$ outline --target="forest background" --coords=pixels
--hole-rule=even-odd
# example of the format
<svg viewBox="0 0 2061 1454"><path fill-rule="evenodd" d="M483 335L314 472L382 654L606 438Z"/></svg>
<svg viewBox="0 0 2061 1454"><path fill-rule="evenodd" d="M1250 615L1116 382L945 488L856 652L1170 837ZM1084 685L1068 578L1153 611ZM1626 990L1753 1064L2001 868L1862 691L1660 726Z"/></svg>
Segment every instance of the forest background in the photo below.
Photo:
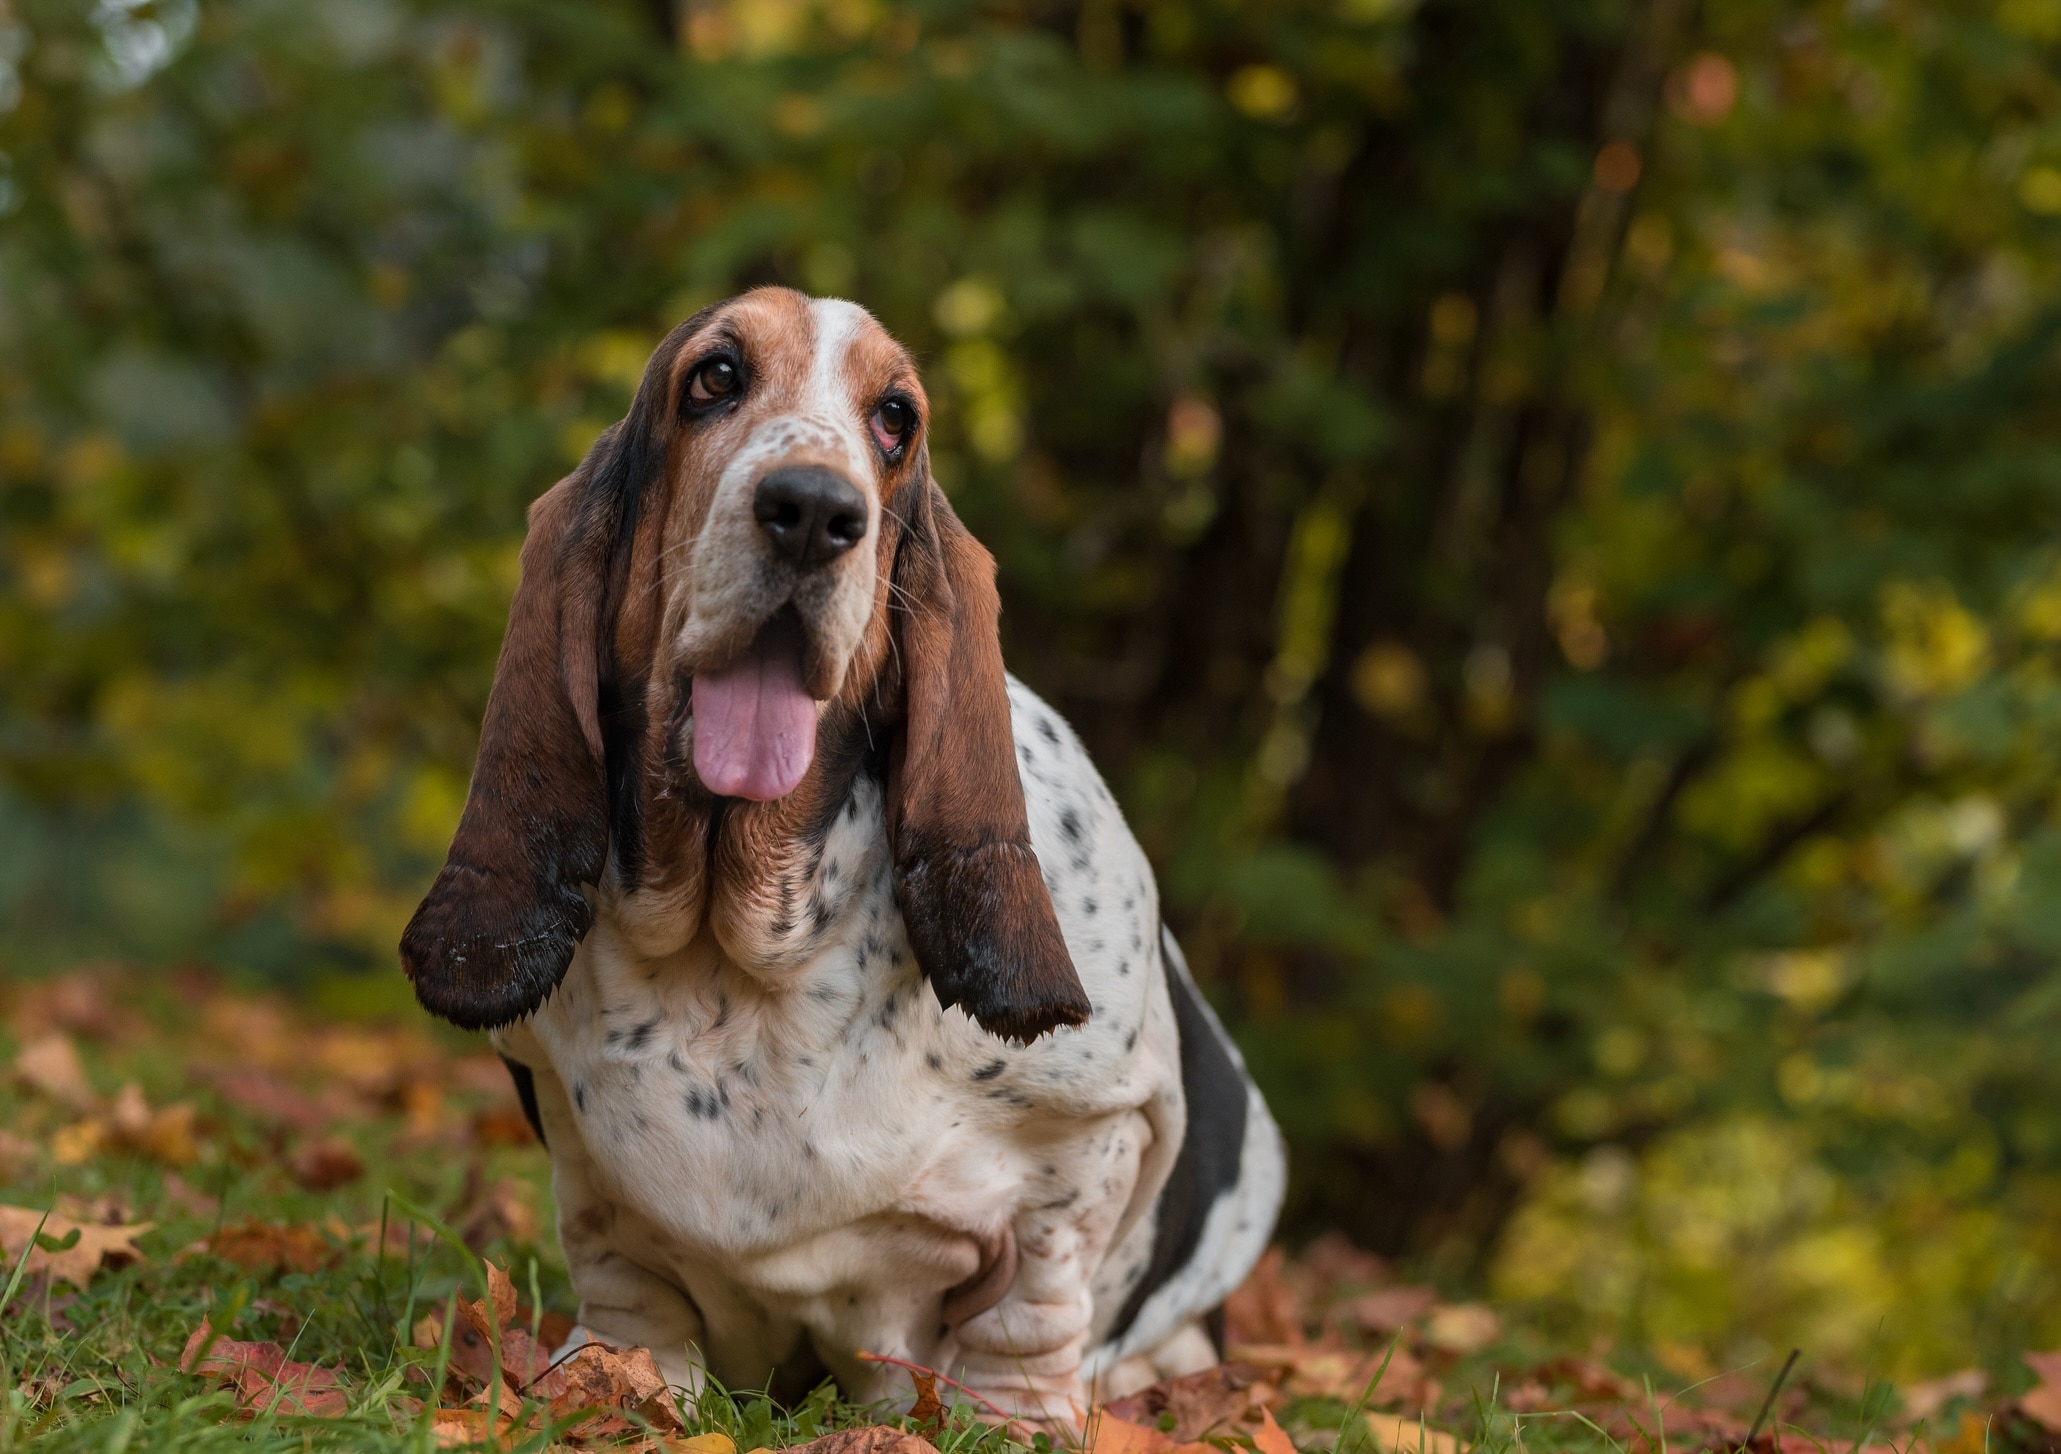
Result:
<svg viewBox="0 0 2061 1454"><path fill-rule="evenodd" d="M1010 663L1083 731L1162 874L1168 913L1295 1143L1290 1237L1329 1227L1563 1327L1723 1357L1788 1346L1907 1377L2061 1342L2061 146L2061 0L997 0L3 0L0 50L0 972L27 976L101 957L166 968L200 959L346 1015L406 1005L392 946L456 822L529 502L621 412L657 337L698 305L764 280L860 299L919 353L936 406L936 473L1000 562Z"/></svg>

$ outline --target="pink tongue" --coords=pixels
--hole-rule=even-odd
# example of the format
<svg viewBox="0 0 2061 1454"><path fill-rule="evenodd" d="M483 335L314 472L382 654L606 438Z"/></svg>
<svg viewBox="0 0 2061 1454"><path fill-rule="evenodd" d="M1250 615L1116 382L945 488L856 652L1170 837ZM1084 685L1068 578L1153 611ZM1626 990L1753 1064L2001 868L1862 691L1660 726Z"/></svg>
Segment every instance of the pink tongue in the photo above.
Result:
<svg viewBox="0 0 2061 1454"><path fill-rule="evenodd" d="M785 797L799 784L813 760L816 729L816 705L801 682L799 626L781 617L763 627L744 657L724 672L697 672L692 683L694 768L705 786L714 794L764 801Z"/></svg>

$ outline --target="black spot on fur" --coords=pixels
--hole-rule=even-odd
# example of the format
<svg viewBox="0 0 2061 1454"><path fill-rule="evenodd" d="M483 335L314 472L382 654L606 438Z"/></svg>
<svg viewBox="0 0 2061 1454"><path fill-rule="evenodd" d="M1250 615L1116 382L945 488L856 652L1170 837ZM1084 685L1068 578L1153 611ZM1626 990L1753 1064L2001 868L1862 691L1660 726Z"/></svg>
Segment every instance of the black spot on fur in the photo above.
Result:
<svg viewBox="0 0 2061 1454"><path fill-rule="evenodd" d="M982 1082L991 1080L1003 1073L1006 1068L1006 1062L997 1058L973 1073L972 1079L977 1082Z"/></svg>
<svg viewBox="0 0 2061 1454"><path fill-rule="evenodd" d="M534 1076L529 1067L504 1056L501 1057L511 1076L524 1117L537 1137L540 1144L548 1145L542 1126L534 1083Z"/></svg>
<svg viewBox="0 0 2061 1454"><path fill-rule="evenodd" d="M586 1088L583 1082L576 1081L573 1088L573 1097L576 1109L583 1114L586 1108Z"/></svg>
<svg viewBox="0 0 2061 1454"><path fill-rule="evenodd" d="M1078 814L1074 808L1069 807L1062 812L1060 826L1063 834L1070 842L1079 843L1082 838L1082 825Z"/></svg>

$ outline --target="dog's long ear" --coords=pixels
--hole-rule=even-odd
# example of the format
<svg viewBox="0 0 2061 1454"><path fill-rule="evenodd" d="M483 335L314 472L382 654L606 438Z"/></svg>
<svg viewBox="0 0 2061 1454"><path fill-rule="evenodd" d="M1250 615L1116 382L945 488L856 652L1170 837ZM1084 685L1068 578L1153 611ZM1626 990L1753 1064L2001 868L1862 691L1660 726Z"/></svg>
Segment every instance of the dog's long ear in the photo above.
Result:
<svg viewBox="0 0 2061 1454"><path fill-rule="evenodd" d="M999 605L991 555L967 532L927 473L909 484L894 566L895 625L905 692L905 719L891 751L886 813L898 901L916 957L943 1006L961 1006L990 1033L1025 1042L1058 1026L1085 1023L1091 1008L1066 948L1030 840L998 634Z"/></svg>
<svg viewBox="0 0 2061 1454"><path fill-rule="evenodd" d="M587 519L591 477L609 444L604 440L584 466L535 502L521 556L521 573L485 714L470 792L445 865L403 933L401 960L425 1009L468 1029L491 1028L528 1015L558 985L592 916L580 886L599 882L609 845L609 822L598 714L598 624L607 551Z"/></svg>

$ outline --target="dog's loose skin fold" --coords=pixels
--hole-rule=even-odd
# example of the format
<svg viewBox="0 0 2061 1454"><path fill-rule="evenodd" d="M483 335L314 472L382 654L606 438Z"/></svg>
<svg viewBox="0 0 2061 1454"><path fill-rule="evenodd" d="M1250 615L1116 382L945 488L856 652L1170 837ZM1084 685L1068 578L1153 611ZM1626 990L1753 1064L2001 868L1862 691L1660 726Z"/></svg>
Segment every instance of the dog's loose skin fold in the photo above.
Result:
<svg viewBox="0 0 2061 1454"><path fill-rule="evenodd" d="M1185 1131L1183 1069L1149 870L1076 742L1004 673L993 563L930 477L923 388L906 353L858 308L767 288L697 314L659 346L627 416L534 508L467 802L447 861L402 938L401 959L425 1008L461 1026L493 1030L553 1155L563 1239L587 1327L651 1346L676 1382L710 1370L746 1385L822 1363L862 1395L884 1377L857 1349L952 1364L1014 1414L1062 1428L1077 1418L1087 1374L1129 1367L1128 1378L1207 1360L1190 1309L1139 1281L1172 1215L1159 1205ZM754 751L751 725L814 711L813 755L792 790L767 802L711 794L696 767L695 702L720 703L744 744L700 743L702 753ZM1237 1112L1225 1155L1262 1173L1235 1197L1225 1180L1202 1203L1240 1258L1280 1190L1271 1123L1234 1066L1216 1072Z"/></svg>

